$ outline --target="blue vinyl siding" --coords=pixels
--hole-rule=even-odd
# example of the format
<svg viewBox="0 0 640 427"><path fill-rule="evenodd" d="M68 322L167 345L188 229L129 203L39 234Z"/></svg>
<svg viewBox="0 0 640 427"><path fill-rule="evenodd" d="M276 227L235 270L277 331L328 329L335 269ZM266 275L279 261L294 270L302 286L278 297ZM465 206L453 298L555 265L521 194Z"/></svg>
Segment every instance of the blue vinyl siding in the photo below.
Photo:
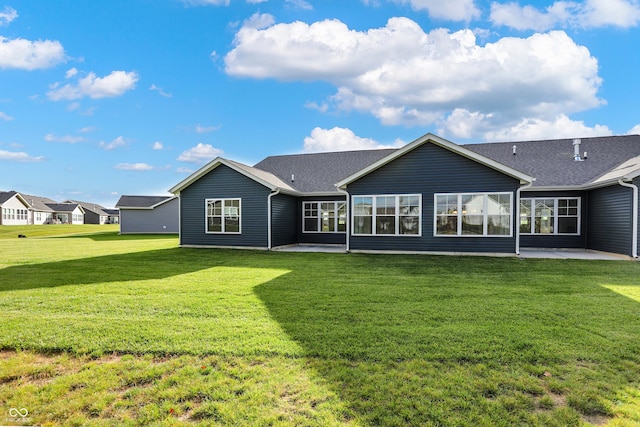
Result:
<svg viewBox="0 0 640 427"><path fill-rule="evenodd" d="M316 196L314 197L308 197L300 198L298 204L298 239L300 243L315 244L340 244L344 245L346 242L346 233L342 232L330 233L303 233L302 230L303 225L302 220L303 210L303 202L308 201L336 201L345 202L345 196Z"/></svg>
<svg viewBox="0 0 640 427"><path fill-rule="evenodd" d="M565 197L569 198L576 197L581 197L581 215L580 219L581 227L580 235L546 235L542 234L532 235L528 235L522 234L520 240L522 248L563 248L582 249L586 248L587 223L588 209L588 200L587 193L582 191L564 191L560 192L556 191L552 192L528 191L521 193L521 199L536 198L561 198Z"/></svg>
<svg viewBox="0 0 640 427"><path fill-rule="evenodd" d="M589 216L587 243L588 249L631 255L632 237L632 190L619 185L615 185L590 191L588 200Z"/></svg>
<svg viewBox="0 0 640 427"><path fill-rule="evenodd" d="M515 202L515 192L520 185L518 180L434 144L425 143L375 171L350 184L347 189L351 195L416 194L422 194L422 236L350 236L350 249L357 250L432 251L453 252L515 252L515 229L511 237L433 237L434 219L434 193L503 192L511 193ZM515 224L515 205L512 208L512 224Z"/></svg>
<svg viewBox="0 0 640 427"><path fill-rule="evenodd" d="M274 247L294 244L297 243L298 216L297 211L298 202L296 197L280 194L272 197L272 246Z"/></svg>
<svg viewBox="0 0 640 427"><path fill-rule="evenodd" d="M120 234L135 233L163 233L176 234L179 232L178 221L178 214L179 200L175 198L152 209L133 209L129 208L120 210Z"/></svg>
<svg viewBox="0 0 640 427"><path fill-rule="evenodd" d="M269 189L262 185L224 165L220 165L181 191L180 196L181 200L180 211L181 230L180 241L181 245L216 246L258 247L264 248L268 246L267 224L268 216L268 201ZM205 200L217 198L241 198L241 234L205 234Z"/></svg>

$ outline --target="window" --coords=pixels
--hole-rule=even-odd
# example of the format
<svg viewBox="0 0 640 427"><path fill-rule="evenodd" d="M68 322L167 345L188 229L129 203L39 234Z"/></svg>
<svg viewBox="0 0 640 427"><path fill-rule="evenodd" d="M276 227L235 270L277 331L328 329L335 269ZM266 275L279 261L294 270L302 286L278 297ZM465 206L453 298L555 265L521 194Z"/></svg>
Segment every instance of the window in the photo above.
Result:
<svg viewBox="0 0 640 427"><path fill-rule="evenodd" d="M240 219L241 219L241 199L206 199L206 233L234 233L239 234L241 231Z"/></svg>
<svg viewBox="0 0 640 427"><path fill-rule="evenodd" d="M395 236L402 235L417 236L421 235L421 195L378 195L374 196L353 196L353 235L391 235Z"/></svg>
<svg viewBox="0 0 640 427"><path fill-rule="evenodd" d="M580 235L580 197L572 198L538 198L522 199L520 203L520 232L523 234L566 234Z"/></svg>
<svg viewBox="0 0 640 427"><path fill-rule="evenodd" d="M459 194L435 194L435 218L434 235L439 236L512 236L511 217L512 193L461 193Z"/></svg>
<svg viewBox="0 0 640 427"><path fill-rule="evenodd" d="M313 202L303 202L303 232L309 233L318 232L325 233L342 232L346 231L346 202L323 201Z"/></svg>

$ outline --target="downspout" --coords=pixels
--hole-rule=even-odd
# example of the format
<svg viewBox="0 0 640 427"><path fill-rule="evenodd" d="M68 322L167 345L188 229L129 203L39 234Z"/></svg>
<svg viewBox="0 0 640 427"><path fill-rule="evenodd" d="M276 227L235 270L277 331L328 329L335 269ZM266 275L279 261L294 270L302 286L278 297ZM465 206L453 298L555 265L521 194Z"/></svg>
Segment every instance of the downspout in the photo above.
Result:
<svg viewBox="0 0 640 427"><path fill-rule="evenodd" d="M281 192L279 187L275 192L270 193L268 197L268 250L272 250L272 197L277 195Z"/></svg>
<svg viewBox="0 0 640 427"><path fill-rule="evenodd" d="M638 244L638 186L632 183L623 182L622 177L617 182L622 186L627 187L632 189L633 193L632 202L633 203L632 210L632 258L638 258L638 254L637 250Z"/></svg>
<svg viewBox="0 0 640 427"><path fill-rule="evenodd" d="M350 201L350 194L345 190L336 186L337 191L345 195L346 203L345 207L346 211L346 252L350 252L350 226L351 220L352 214L351 216Z"/></svg>
<svg viewBox="0 0 640 427"><path fill-rule="evenodd" d="M529 188L533 185L533 181L523 186L520 186L516 191L516 219L515 230L516 242L515 251L516 255L520 255L520 203L521 191Z"/></svg>

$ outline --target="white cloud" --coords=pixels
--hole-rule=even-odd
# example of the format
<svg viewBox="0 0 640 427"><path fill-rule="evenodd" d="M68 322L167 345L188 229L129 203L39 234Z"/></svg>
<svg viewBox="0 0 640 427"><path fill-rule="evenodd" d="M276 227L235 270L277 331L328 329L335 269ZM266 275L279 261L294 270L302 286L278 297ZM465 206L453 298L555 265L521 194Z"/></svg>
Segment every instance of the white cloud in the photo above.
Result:
<svg viewBox="0 0 640 427"><path fill-rule="evenodd" d="M43 156L38 156L34 157L25 152L13 152L2 150L0 150L0 159L5 160L21 162L37 162L45 160Z"/></svg>
<svg viewBox="0 0 640 427"><path fill-rule="evenodd" d="M583 26L588 27L615 26L624 28L635 27L640 23L640 3L636 0L587 0L581 17L585 20Z"/></svg>
<svg viewBox="0 0 640 427"><path fill-rule="evenodd" d="M57 41L45 40L32 41L20 38L14 39L10 39L0 36L0 69L22 69L29 70L42 69L52 67L66 60L66 57L63 46Z"/></svg>
<svg viewBox="0 0 640 427"><path fill-rule="evenodd" d="M392 0L396 3L405 4L409 4L414 11L426 10L429 14L433 18L467 22L480 17L481 13L479 9L475 6L474 0Z"/></svg>
<svg viewBox="0 0 640 427"><path fill-rule="evenodd" d="M107 143L108 142L101 141L99 144L100 147L108 151L112 150L119 147L127 145L125 139L121 136L119 136L113 140L112 141Z"/></svg>
<svg viewBox="0 0 640 427"><path fill-rule="evenodd" d="M0 26L2 26L10 23L18 17L18 14L16 10L6 5L2 12L1 10L0 13Z"/></svg>
<svg viewBox="0 0 640 427"><path fill-rule="evenodd" d="M307 10L313 10L313 6L308 2L304 0L285 0L285 4L291 7L296 9Z"/></svg>
<svg viewBox="0 0 640 427"><path fill-rule="evenodd" d="M248 28L258 30L266 28L271 26L275 23L275 19L273 15L256 13L249 18L243 22L243 28ZM214 52L211 54L215 54L215 50Z"/></svg>
<svg viewBox="0 0 640 427"><path fill-rule="evenodd" d="M310 136L305 137L304 142L304 152L320 152L339 151L362 150L386 148L396 148L406 144L398 140L391 145L384 145L372 139L359 137L350 129L335 127L331 129L324 129L317 127L312 130Z"/></svg>
<svg viewBox="0 0 640 427"><path fill-rule="evenodd" d="M96 128L92 126L87 126L87 127L80 128L78 132L83 133L88 133L92 132L96 130Z"/></svg>
<svg viewBox="0 0 640 427"><path fill-rule="evenodd" d="M60 142L74 144L76 143L85 141L85 138L78 136L67 135L63 136L58 136L52 133L49 133L44 136L45 141L52 142Z"/></svg>
<svg viewBox="0 0 640 427"><path fill-rule="evenodd" d="M123 170L136 171L145 171L152 170L155 168L154 167L148 164L144 163L120 163L115 166L115 169Z"/></svg>
<svg viewBox="0 0 640 427"><path fill-rule="evenodd" d="M615 26L624 28L635 27L640 23L640 4L635 0L587 0L582 2L570 1L557 1L542 11L530 5L522 6L515 2L505 3L492 3L490 18L494 25L506 26L520 30L527 30L544 31L554 28L579 27L586 28L594 28L606 26Z"/></svg>
<svg viewBox="0 0 640 427"><path fill-rule="evenodd" d="M78 71L75 67L70 69L65 73L65 78L69 79L77 75L78 73Z"/></svg>
<svg viewBox="0 0 640 427"><path fill-rule="evenodd" d="M0 111L0 120L5 121L9 121L14 120L14 117L10 116L5 113Z"/></svg>
<svg viewBox="0 0 640 427"><path fill-rule="evenodd" d="M488 128L516 126L522 119L533 118L549 121L560 114L568 114L593 108L605 103L597 95L602 80L598 74L598 63L586 47L578 45L562 30L523 38L509 37L481 46L470 29L451 33L444 28L425 33L417 23L407 18L391 18L385 27L361 31L352 30L338 20L325 20L310 25L302 22L275 24L263 29L243 26L236 34L234 48L225 56L226 72L231 75L252 78L273 78L284 81L327 81L336 87L336 93L327 100L332 109L370 113L386 125L442 125L456 109L472 112L481 121L490 121ZM312 108L322 103L307 103Z"/></svg>
<svg viewBox="0 0 640 427"><path fill-rule="evenodd" d="M150 90L156 91L162 96L167 98L171 98L173 94L165 92L163 89L158 87L154 84L152 84L149 89Z"/></svg>
<svg viewBox="0 0 640 427"><path fill-rule="evenodd" d="M195 163L205 163L215 158L223 153L223 151L212 146L208 144L199 143L195 146L181 153L177 159L177 160L186 162Z"/></svg>
<svg viewBox="0 0 640 427"><path fill-rule="evenodd" d="M220 126L201 126L199 123L195 128L195 132L199 134L208 133L220 129Z"/></svg>
<svg viewBox="0 0 640 427"><path fill-rule="evenodd" d="M631 129L627 132L627 134L632 135L640 134L640 124L637 124Z"/></svg>
<svg viewBox="0 0 640 427"><path fill-rule="evenodd" d="M78 79L76 84L67 84L61 87L59 83L55 83L47 94L49 98L54 101L79 99L85 97L96 99L108 97L117 97L122 95L127 91L135 88L136 83L139 79L138 74L134 72L114 71L104 77L96 77L95 73L91 72L84 77Z"/></svg>
<svg viewBox="0 0 640 427"><path fill-rule="evenodd" d="M154 151L155 150L163 150L164 148L163 142L157 141L155 142L154 142L152 147Z"/></svg>
<svg viewBox="0 0 640 427"><path fill-rule="evenodd" d="M593 127L586 126L583 121L575 121L564 115L560 115L553 120L531 119L525 119L514 126L507 128L486 133L484 139L488 141L503 141L528 140L570 138L578 136L584 137L609 136L614 133L607 126L601 125L596 125Z"/></svg>

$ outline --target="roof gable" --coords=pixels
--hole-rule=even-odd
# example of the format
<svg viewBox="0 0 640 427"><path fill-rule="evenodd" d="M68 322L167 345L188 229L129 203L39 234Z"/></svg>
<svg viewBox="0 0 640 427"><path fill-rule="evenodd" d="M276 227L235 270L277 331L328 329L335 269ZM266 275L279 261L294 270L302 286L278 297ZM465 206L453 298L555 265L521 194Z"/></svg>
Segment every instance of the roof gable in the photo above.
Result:
<svg viewBox="0 0 640 427"><path fill-rule="evenodd" d="M338 187L344 187L400 157L405 155L420 146L426 143L431 143L446 149L454 153L470 159L485 166L489 167L514 178L518 179L523 183L528 183L533 182L535 178L520 171L500 163L490 158L472 151L430 133L419 138L399 149L393 152L367 167L362 169L338 182Z"/></svg>
<svg viewBox="0 0 640 427"><path fill-rule="evenodd" d="M174 194L178 194L190 185L219 166L224 165L272 190L280 189L294 194L296 190L277 177L269 172L245 165L241 163L218 157L210 162L170 189L169 191Z"/></svg>
<svg viewBox="0 0 640 427"><path fill-rule="evenodd" d="M23 205L28 208L30 207L28 201L19 193L15 191L9 191L7 192L0 192L0 205L4 204L13 198L15 198L19 200Z"/></svg>

